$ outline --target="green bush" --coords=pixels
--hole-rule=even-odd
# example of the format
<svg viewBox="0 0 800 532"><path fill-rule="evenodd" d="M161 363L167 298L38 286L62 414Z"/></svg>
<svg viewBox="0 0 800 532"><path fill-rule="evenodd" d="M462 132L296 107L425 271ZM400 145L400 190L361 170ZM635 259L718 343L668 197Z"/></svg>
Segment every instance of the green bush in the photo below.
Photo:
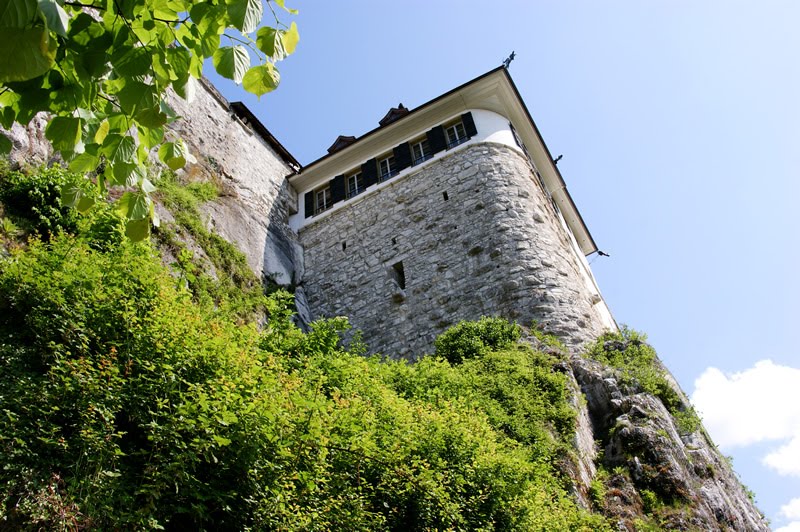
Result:
<svg viewBox="0 0 800 532"><path fill-rule="evenodd" d="M501 349L517 341L521 335L521 330L519 326L501 318L483 317L477 321L464 321L450 328L435 340L435 355L442 357L455 364L460 363L465 360L479 356L489 350L494 349Z"/></svg>
<svg viewBox="0 0 800 532"><path fill-rule="evenodd" d="M61 231L73 233L77 230L78 213L73 209L61 205L62 189L75 175L58 166L42 168L32 172L10 171L4 170L0 178L0 203L4 204L6 212L16 219L22 229L35 232L47 239Z"/></svg>
<svg viewBox="0 0 800 532"><path fill-rule="evenodd" d="M268 297L269 318L262 333L251 324L234 322L211 303L197 300L163 267L150 245L125 243L103 252L78 238L58 235L48 244L35 241L0 262L0 490L0 520L13 529L146 528L238 530L517 530L608 529L604 521L577 508L557 467L573 420L562 375L552 371L552 358L512 344L455 365L432 357L416 365L363 358L342 348L339 335L346 324L342 319L316 323L309 334L303 335L290 323L289 296L279 292Z"/></svg>

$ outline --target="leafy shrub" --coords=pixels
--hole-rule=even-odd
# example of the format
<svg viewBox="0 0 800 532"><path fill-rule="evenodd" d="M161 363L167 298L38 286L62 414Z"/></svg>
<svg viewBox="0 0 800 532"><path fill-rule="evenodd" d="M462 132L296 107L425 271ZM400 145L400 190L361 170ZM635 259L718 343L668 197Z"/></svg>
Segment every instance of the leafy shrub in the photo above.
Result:
<svg viewBox="0 0 800 532"><path fill-rule="evenodd" d="M126 239L126 220L111 204L101 203L94 206L86 216L82 217L79 223L79 234L88 240L90 246L99 251L112 251L119 247Z"/></svg>
<svg viewBox="0 0 800 532"><path fill-rule="evenodd" d="M491 349L501 349L517 341L521 335L521 330L519 326L500 318L484 317L477 321L466 321L453 326L435 340L435 355L442 357L455 364L460 363L465 360L479 356Z"/></svg>
<svg viewBox="0 0 800 532"><path fill-rule="evenodd" d="M74 209L62 206L61 202L62 190L75 175L58 166L48 168L41 168L32 172L11 171L5 170L0 177L0 200L4 205L7 213L15 217L23 229L36 232L46 239L59 232L76 232L78 216Z"/></svg>
<svg viewBox="0 0 800 532"><path fill-rule="evenodd" d="M103 253L77 237L56 236L47 244L36 242L0 262L0 476L0 516L10 528L56 529L60 527L110 529L147 528L237 530L385 530L608 529L605 521L576 508L555 465L569 434L570 418L563 375L552 372L552 357L510 344L454 366L442 359L429 358L416 365L363 358L343 349L338 337L347 323L340 319L317 323L305 336L290 323L289 296L279 292L268 297L269 319L262 334L251 324L237 324L212 304L194 299L164 267L150 246L126 242Z"/></svg>

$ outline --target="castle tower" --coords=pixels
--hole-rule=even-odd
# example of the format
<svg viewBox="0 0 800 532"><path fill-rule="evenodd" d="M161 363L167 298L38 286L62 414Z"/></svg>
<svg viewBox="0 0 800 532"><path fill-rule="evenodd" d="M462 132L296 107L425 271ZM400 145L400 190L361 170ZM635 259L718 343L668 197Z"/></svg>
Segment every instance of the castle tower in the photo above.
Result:
<svg viewBox="0 0 800 532"><path fill-rule="evenodd" d="M347 315L356 329L362 330L371 351L409 358L432 351L433 339L445 329L463 319L476 319L485 315L499 315L527 325L536 320L574 349L616 325L584 257L598 250L568 192L562 178L507 70L501 66L410 111L401 105L389 111L378 127L358 138L339 137L326 154L289 179L298 194L297 213L289 219L305 250L299 292L306 298L313 318Z"/></svg>

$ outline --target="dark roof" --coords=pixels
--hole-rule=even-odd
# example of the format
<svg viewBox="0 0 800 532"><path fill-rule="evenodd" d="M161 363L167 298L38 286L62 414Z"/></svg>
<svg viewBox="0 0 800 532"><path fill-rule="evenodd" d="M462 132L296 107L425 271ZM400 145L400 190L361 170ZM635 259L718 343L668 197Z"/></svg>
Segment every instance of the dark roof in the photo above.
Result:
<svg viewBox="0 0 800 532"><path fill-rule="evenodd" d="M387 125L408 114L409 114L409 110L400 102L397 107L392 107L387 113L379 122L380 126L382 127Z"/></svg>
<svg viewBox="0 0 800 532"><path fill-rule="evenodd" d="M402 118L404 118L434 104L439 101L469 85L485 77L487 77L504 68L502 65L457 87L419 106L405 114ZM303 168L306 169L319 163L333 155L333 153L329 151L329 153L310 163ZM382 126L379 126L354 140L359 141L374 134L380 130Z"/></svg>
<svg viewBox="0 0 800 532"><path fill-rule="evenodd" d="M334 153L356 142L356 136L347 136L339 135L332 145L326 150L330 154Z"/></svg>
<svg viewBox="0 0 800 532"><path fill-rule="evenodd" d="M249 109L243 102L231 102L229 105L230 109L254 130L283 160L290 167L296 172L303 167L274 136L269 131Z"/></svg>

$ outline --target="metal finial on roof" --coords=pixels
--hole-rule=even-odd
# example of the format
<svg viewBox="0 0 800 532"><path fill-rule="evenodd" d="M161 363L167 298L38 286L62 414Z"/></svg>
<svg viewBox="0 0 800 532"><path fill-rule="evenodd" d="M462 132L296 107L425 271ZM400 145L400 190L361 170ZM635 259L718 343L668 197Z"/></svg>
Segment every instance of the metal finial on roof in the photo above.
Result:
<svg viewBox="0 0 800 532"><path fill-rule="evenodd" d="M515 56L515 51L512 51L509 57L504 60L503 62L503 66L507 69L509 68L511 62L514 60Z"/></svg>

